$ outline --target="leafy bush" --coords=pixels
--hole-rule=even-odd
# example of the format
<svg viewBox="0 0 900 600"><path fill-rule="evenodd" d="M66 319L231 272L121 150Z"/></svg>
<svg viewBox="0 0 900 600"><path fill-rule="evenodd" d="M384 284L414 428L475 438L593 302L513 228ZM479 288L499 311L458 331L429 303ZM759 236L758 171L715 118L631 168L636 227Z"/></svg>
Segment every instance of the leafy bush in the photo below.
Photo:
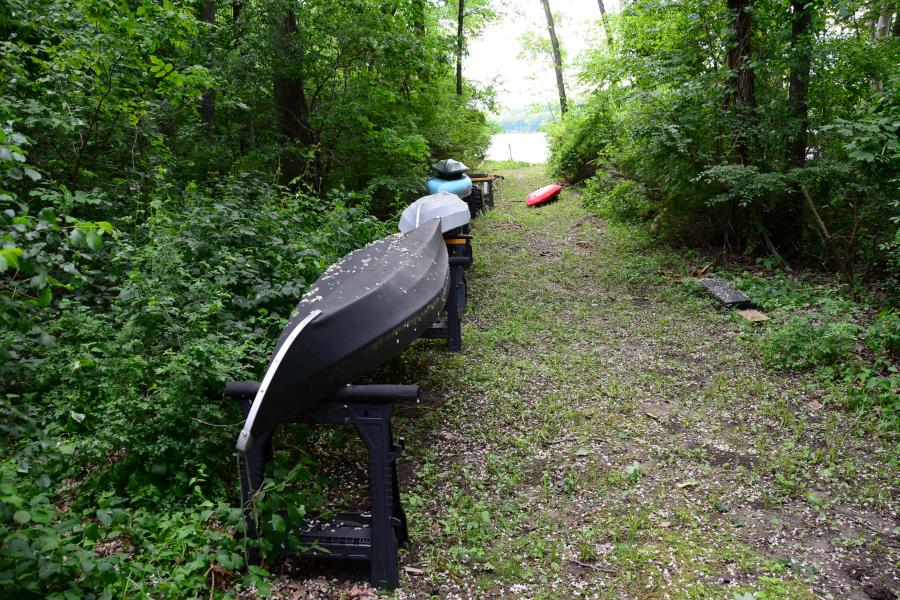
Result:
<svg viewBox="0 0 900 600"><path fill-rule="evenodd" d="M865 31L854 14L880 18L872 7L859 1L848 7L803 5L808 29L802 34L793 29L799 16L766 4L753 7L753 20L743 21L723 3L682 4L655 0L634 0L623 4L615 20L614 45L596 45L581 62L580 82L591 90L586 101L550 128L552 174L579 182L601 166L652 189L662 208L654 229L688 243L721 246L727 251L802 259L837 273L858 292L874 285L896 298L900 277L897 188L900 183L900 78L897 74L900 47L887 30L874 35ZM722 54L722 48L738 49L737 35L757 40L742 69L734 69L735 53ZM808 79L808 88L785 84ZM792 31L810 44L790 38ZM746 86L736 74L747 75Z"/></svg>
<svg viewBox="0 0 900 600"><path fill-rule="evenodd" d="M862 410L883 429L895 432L900 425L900 372L897 362L900 345L900 313L894 308L875 314L868 306L840 296L829 284L816 284L792 277L739 277L736 282L763 309L770 312L773 318L755 339L765 364L774 369L812 370L824 381L841 383L850 407Z"/></svg>
<svg viewBox="0 0 900 600"><path fill-rule="evenodd" d="M231 497L232 449L240 418L234 406L223 402L221 391L226 380L256 378L300 295L322 270L349 251L386 234L390 227L368 216L366 196L337 192L325 199L286 191L247 174L210 185L190 184L181 192L163 180L143 205L140 228L127 218L118 221L115 234L75 292L28 312L16 326L0 331L3 346L18 344L5 362L0 457L4 493L0 494L0 531L6 541L0 554L0 583L9 590L106 595L125 588L152 595L183 596L207 589L208 570L216 564L227 571L241 563L229 533L221 531L227 511L206 499ZM191 547L191 559L173 566L168 563ZM27 342L20 331L41 330L40 338Z"/></svg>
<svg viewBox="0 0 900 600"><path fill-rule="evenodd" d="M218 571L220 576L244 564L243 550L231 534L239 519L239 510L202 500L195 509L162 514L145 509L129 509L125 498L107 495L100 499L95 507L79 511L61 510L44 494L22 497L15 485L5 480L0 486L6 506L16 508L11 520L4 517L0 529L5 544L0 559L0 584L6 591L51 599L136 597L194 597L208 594L211 572Z"/></svg>
<svg viewBox="0 0 900 600"><path fill-rule="evenodd" d="M550 154L547 171L556 179L562 179L572 183L583 181L596 173L598 166L598 159L613 140L617 126L613 119L613 114L609 101L602 96L587 105L574 107L563 116L559 121L548 126Z"/></svg>
<svg viewBox="0 0 900 600"><path fill-rule="evenodd" d="M583 196L583 203L585 207L604 217L614 221L627 222L635 222L647 219L655 211L655 206L648 196L646 188L640 183L630 180L614 180L608 173L601 171L587 181Z"/></svg>
<svg viewBox="0 0 900 600"><path fill-rule="evenodd" d="M894 358L900 358L900 311L895 309L882 311L873 321L867 330L865 336L866 346L880 359L885 361Z"/></svg>
<svg viewBox="0 0 900 600"><path fill-rule="evenodd" d="M394 229L371 215L389 216L423 189L431 152L477 163L490 139L484 111L493 102L490 87L455 96L446 42L438 23L444 8L432 3L402 3L389 12L378 3L316 0L285 8L278 3L252 4L208 18L194 3L111 3L100 0L10 0L0 5L0 328L0 587L6 595L60 598L140 596L176 598L212 594L243 560L231 537L235 514L222 502L235 500L233 446L241 418L221 394L224 381L258 377L281 329L302 292L329 265L348 252ZM266 533L282 533L281 508L316 503L309 459L297 449L295 478L304 481L300 492L266 488L259 503ZM258 587L265 570L249 568L248 582Z"/></svg>
<svg viewBox="0 0 900 600"><path fill-rule="evenodd" d="M760 340L760 344L764 361L771 367L778 369L801 369L830 366L847 359L856 346L859 327L854 324L839 320L830 322L829 318L835 316L819 313L790 316L781 326L768 328Z"/></svg>

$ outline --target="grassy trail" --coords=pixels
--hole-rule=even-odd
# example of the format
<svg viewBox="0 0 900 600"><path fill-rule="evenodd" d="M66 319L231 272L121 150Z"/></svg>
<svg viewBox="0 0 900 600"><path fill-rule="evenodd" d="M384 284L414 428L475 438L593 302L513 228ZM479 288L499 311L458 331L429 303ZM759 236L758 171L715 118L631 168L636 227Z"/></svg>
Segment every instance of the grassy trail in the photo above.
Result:
<svg viewBox="0 0 900 600"><path fill-rule="evenodd" d="M898 543L895 460L889 444L856 432L849 414L829 408L838 400L810 379L764 372L738 335L749 328L671 276L690 273L689 260L654 244L636 230L610 226L583 210L575 194L567 189L556 203L535 210L524 207L524 194L545 182L538 167L508 171L495 211L478 218L474 228L476 261L469 278L470 308L464 324L464 353L450 356L433 343L417 344L397 366L431 392L396 423L409 442L403 462L404 501L410 516L414 547L402 562L424 573L404 576L399 597L567 598L571 597L716 598L805 598L809 597L866 598L897 588Z"/></svg>

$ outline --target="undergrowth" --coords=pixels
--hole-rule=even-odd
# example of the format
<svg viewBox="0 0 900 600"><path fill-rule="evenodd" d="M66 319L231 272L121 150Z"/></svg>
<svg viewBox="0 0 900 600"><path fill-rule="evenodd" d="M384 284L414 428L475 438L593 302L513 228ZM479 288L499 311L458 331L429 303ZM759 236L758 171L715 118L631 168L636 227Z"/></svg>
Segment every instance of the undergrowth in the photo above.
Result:
<svg viewBox="0 0 900 600"><path fill-rule="evenodd" d="M876 308L873 302L857 302L843 296L835 285L807 283L797 277L769 274L762 276L745 274L734 281L761 309L768 312L772 318L761 331L746 335L757 344L762 361L773 370L811 371L826 381L840 385L840 395L846 397L848 407L870 417L884 430L896 433L900 424L900 371L897 366L900 355L900 311L894 308Z"/></svg>
<svg viewBox="0 0 900 600"><path fill-rule="evenodd" d="M135 215L115 220L112 238L83 258L80 283L58 291L52 302L23 304L18 318L1 332L3 397L0 407L0 585L5 593L48 598L187 597L210 593L213 579L234 578L233 570L243 565L244 548L234 542L236 486L233 446L241 419L235 407L221 399L225 381L257 378L276 338L301 293L329 265L349 251L388 233L386 225L368 216L366 197L339 192L324 200L265 184L253 176L240 176L212 185L190 185L182 191L162 181L152 194L137 199ZM289 503L283 499L288 490L266 488L259 499L263 532L284 533L290 524L275 514L284 506L309 506L317 501L309 463L294 455L296 468L288 479L305 483ZM262 585L264 572L253 568L231 587Z"/></svg>

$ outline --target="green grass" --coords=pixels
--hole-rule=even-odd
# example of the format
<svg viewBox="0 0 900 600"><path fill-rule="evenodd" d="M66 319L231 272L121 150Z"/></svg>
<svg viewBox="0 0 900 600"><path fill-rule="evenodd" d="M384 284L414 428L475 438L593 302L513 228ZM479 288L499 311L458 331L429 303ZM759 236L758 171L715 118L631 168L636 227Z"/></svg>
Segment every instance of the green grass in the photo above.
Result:
<svg viewBox="0 0 900 600"><path fill-rule="evenodd" d="M448 356L437 342L420 342L386 369L434 393L414 416L396 418L397 427L407 439L404 486L414 543L403 563L422 569L425 575L405 577L401 585L408 597L474 596L688 598L812 598L832 589L859 590L860 583L841 574L842 564L870 560L875 578L888 579L898 549L858 523L860 517L874 527L889 527L897 469L888 440L868 436L816 378L770 371L739 338L741 325L675 276L690 275L693 256L658 245L641 227L606 223L582 209L577 193L567 188L555 203L536 209L525 208L524 195L547 182L541 166L505 170L496 209L477 218L473 226L475 262L469 274L470 302L463 326L464 353ZM767 541L788 531L790 539L775 550Z"/></svg>

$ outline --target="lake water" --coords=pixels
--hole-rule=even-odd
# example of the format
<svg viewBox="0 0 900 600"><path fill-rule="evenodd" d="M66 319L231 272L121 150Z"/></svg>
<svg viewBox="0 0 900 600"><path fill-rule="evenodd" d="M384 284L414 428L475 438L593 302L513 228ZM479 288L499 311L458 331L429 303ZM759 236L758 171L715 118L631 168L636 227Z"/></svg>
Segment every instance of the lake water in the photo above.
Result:
<svg viewBox="0 0 900 600"><path fill-rule="evenodd" d="M549 154L547 138L545 133L541 132L533 133L500 133L494 135L486 158L490 160L513 160L534 163L546 163Z"/></svg>

